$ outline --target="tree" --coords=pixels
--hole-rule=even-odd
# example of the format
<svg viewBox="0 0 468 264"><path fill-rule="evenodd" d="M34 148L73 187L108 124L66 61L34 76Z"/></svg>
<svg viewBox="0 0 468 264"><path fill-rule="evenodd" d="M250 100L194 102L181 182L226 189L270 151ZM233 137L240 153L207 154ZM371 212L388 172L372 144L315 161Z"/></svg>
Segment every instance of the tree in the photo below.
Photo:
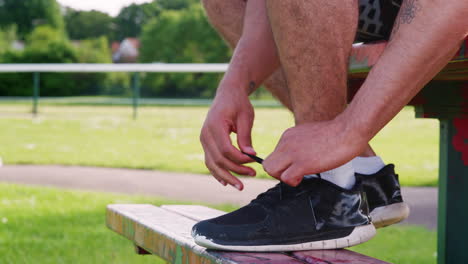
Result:
<svg viewBox="0 0 468 264"><path fill-rule="evenodd" d="M117 28L116 37L117 40L121 40L127 37L138 37L140 34L143 26L151 19L158 16L160 12L160 9L156 2L150 2L152 3L138 4L132 4L122 9L118 15L115 19L116 27Z"/></svg>
<svg viewBox="0 0 468 264"><path fill-rule="evenodd" d="M91 11L81 11L75 10L68 8L65 14L66 31L68 32L69 38L78 40L84 39L97 38L105 35L109 39L113 39L114 35L115 26L113 22L113 17L112 17L105 13L93 10Z"/></svg>
<svg viewBox="0 0 468 264"><path fill-rule="evenodd" d="M219 63L228 61L230 56L230 52L227 46L214 31L205 18L203 10L199 4L194 4L187 9L176 11L163 11L160 16L150 21L148 25L144 27L143 33L141 37L141 43L140 58L141 62L192 63ZM209 97L213 95L220 77L220 75L212 74L199 74L147 74L144 79L142 92L144 95L159 96L198 97Z"/></svg>
<svg viewBox="0 0 468 264"><path fill-rule="evenodd" d="M17 38L17 32L16 25L11 25L1 29L0 30L0 55L4 52L8 51L11 47L13 42L18 39Z"/></svg>
<svg viewBox="0 0 468 264"><path fill-rule="evenodd" d="M0 26L6 26L16 24L19 36L24 37L29 33L33 31L34 27L40 25L50 25L51 27L61 31L64 29L64 21L61 13L59 4L54 0L0 0Z"/></svg>
<svg viewBox="0 0 468 264"><path fill-rule="evenodd" d="M111 54L107 38L103 37L93 39L83 40L74 47L66 37L64 33L57 30L49 26L39 26L31 34L27 36L27 43L26 48L23 52L15 51L8 51L3 54L0 61L2 63L111 63ZM128 93L128 90L123 89L122 85L116 85L117 82L123 82L128 85L128 76L120 74L110 73L41 73L41 96L48 96L95 95L105 92L110 93ZM27 73L0 74L0 95L15 96L30 96L32 93L32 75Z"/></svg>
<svg viewBox="0 0 468 264"><path fill-rule="evenodd" d="M189 8L192 4L194 4L198 2L198 0L156 0L157 4L159 5L162 10L180 10Z"/></svg>

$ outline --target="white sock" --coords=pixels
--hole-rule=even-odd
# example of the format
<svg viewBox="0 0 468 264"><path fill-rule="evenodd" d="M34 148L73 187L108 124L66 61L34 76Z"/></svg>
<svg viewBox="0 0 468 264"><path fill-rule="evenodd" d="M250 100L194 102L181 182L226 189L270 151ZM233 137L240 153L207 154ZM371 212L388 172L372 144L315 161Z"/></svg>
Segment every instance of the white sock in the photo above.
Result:
<svg viewBox="0 0 468 264"><path fill-rule="evenodd" d="M378 156L373 156L371 157L357 157L352 160L352 164L356 172L360 174L369 175L374 174L381 170L385 165L385 164L382 159Z"/></svg>
<svg viewBox="0 0 468 264"><path fill-rule="evenodd" d="M355 171L353 167L352 163L351 161L337 168L321 173L320 174L322 179L326 180L345 189L352 189L355 183ZM315 175L308 175L304 177L317 177L317 175L313 174Z"/></svg>

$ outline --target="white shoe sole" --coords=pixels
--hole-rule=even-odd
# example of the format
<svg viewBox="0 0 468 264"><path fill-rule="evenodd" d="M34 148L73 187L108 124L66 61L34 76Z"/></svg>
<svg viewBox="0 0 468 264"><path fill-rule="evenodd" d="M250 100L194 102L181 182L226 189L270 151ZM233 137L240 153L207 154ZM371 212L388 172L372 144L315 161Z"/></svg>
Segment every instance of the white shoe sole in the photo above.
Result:
<svg viewBox="0 0 468 264"><path fill-rule="evenodd" d="M397 203L386 206L378 207L373 210L370 214L373 223L376 228L380 228L400 222L405 219L409 216L410 210L406 203L402 202L403 203Z"/></svg>
<svg viewBox="0 0 468 264"><path fill-rule="evenodd" d="M219 245L203 236L195 236L195 242L199 245L211 249L234 251L264 252L290 251L309 250L336 249L354 246L365 242L371 239L376 233L374 225L370 224L369 225L359 226L355 228L348 236L341 238L319 241L302 243L298 244L278 245L243 246L231 245Z"/></svg>

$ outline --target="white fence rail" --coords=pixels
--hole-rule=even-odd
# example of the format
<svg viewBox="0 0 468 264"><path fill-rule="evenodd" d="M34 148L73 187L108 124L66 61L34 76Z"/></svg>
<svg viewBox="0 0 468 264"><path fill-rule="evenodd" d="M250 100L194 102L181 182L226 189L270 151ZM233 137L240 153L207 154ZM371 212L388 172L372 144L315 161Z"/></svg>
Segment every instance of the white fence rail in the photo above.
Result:
<svg viewBox="0 0 468 264"><path fill-rule="evenodd" d="M193 73L206 72L217 73L224 72L228 69L228 64L175 64L169 63L133 64L43 64L40 63L36 64L0 64L0 72L69 72L145 72L178 73Z"/></svg>
<svg viewBox="0 0 468 264"><path fill-rule="evenodd" d="M16 73L20 72L27 73L33 73L33 80L32 84L33 88L33 102L32 113L37 115L40 90L40 73L61 72L63 73L68 72L132 72L133 74L132 82L133 100L133 115L135 119L137 117L138 103L140 95L139 74L137 74L142 72L163 73L220 73L225 72L228 68L228 64L171 64L162 63L140 64L44 64L38 63L36 64L0 64L0 73Z"/></svg>

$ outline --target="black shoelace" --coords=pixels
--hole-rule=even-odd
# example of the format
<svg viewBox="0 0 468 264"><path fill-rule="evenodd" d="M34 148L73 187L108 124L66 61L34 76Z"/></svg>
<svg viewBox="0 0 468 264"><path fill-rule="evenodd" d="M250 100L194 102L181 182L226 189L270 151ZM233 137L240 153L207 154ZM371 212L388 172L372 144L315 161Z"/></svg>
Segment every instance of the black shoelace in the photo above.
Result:
<svg viewBox="0 0 468 264"><path fill-rule="evenodd" d="M296 187L292 187L282 182L281 182L265 192L258 195L252 202L263 203L264 200L267 204L269 204L276 201L275 197L279 197L279 201L283 200L284 196L285 198L290 195L287 194L294 194L300 192L301 187L300 189L301 183L300 185ZM262 164L263 163L263 159L257 156L246 153L242 151L242 153L248 156L255 161L260 164ZM319 172L317 175L320 180L321 176Z"/></svg>

